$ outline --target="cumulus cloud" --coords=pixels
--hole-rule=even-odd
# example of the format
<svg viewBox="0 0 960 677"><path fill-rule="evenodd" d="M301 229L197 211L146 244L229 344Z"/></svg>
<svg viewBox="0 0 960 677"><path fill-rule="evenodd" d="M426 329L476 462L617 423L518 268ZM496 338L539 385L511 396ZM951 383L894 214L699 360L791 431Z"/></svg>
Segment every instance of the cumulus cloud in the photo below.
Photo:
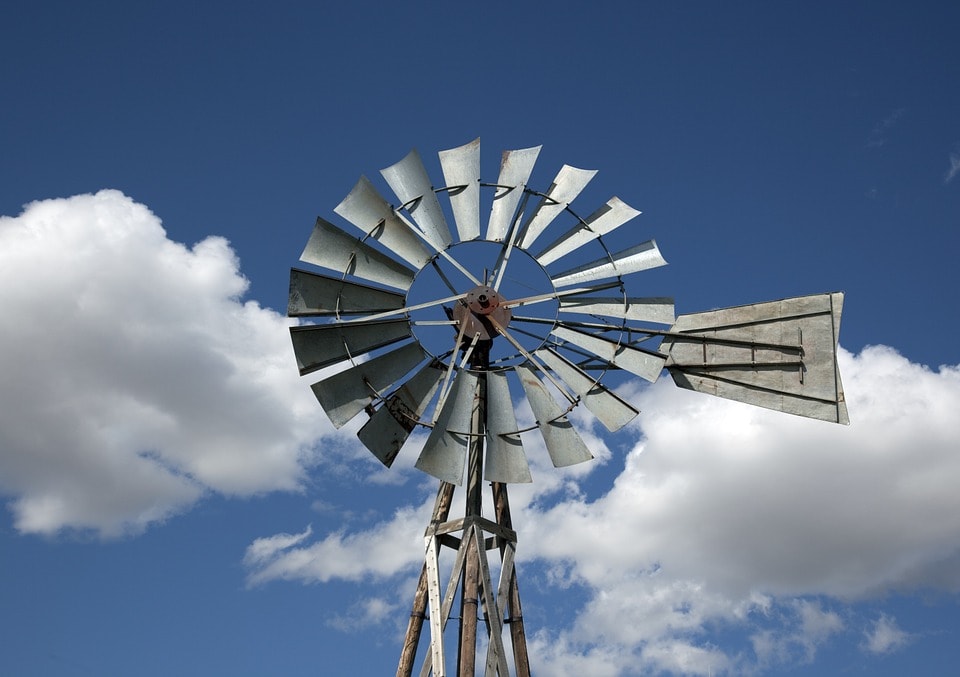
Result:
<svg viewBox="0 0 960 677"><path fill-rule="evenodd" d="M886 118L876 124L871 131L866 144L867 148L879 148L885 145L887 141L887 135L899 121L905 112L905 108L898 108L890 113Z"/></svg>
<svg viewBox="0 0 960 677"><path fill-rule="evenodd" d="M325 582L335 579L358 581L367 578L382 578L405 572L423 559L423 529L429 520L433 501L415 507L405 507L398 510L390 521L381 523L372 529L348 534L340 531L329 534L320 540L302 545L312 534L311 527L298 534L281 534L257 539L248 547L243 561L248 569L248 583L253 586L272 580L298 580L304 582Z"/></svg>
<svg viewBox="0 0 960 677"><path fill-rule="evenodd" d="M0 217L0 367L4 376L0 394L0 493L7 496L17 530L26 533L52 534L64 529L92 530L108 537L136 531L186 508L208 492L245 496L269 491L298 489L313 458L312 446L329 427L295 373L284 317L243 298L248 284L227 241L211 236L189 248L168 238L157 215L115 190L100 193L31 203L18 217Z"/></svg>
<svg viewBox="0 0 960 677"><path fill-rule="evenodd" d="M944 177L944 183L950 183L960 172L960 150L950 153L949 160L950 167Z"/></svg>
<svg viewBox="0 0 960 677"><path fill-rule="evenodd" d="M855 355L841 350L840 360L852 423L847 427L793 417L678 389L666 379L628 395L644 412L625 434L639 440L623 459L623 467L608 489L595 498L561 489L579 478L560 474L543 489L519 486L511 495L524 582L563 595L574 589L584 600L568 624L531 632L530 653L549 674L581 674L587 664L592 675L619 675L663 671L681 674L740 674L814 660L821 647L841 636L873 653L892 650L907 640L891 619L882 617L862 634L865 621L848 611L855 602L921 589L960 591L960 494L955 490L960 471L956 414L960 409L960 366L932 368L913 363L889 347L874 346ZM369 537L422 533L427 503L418 511L404 511L365 532L332 534L314 546L301 544L291 549L303 561L274 573L261 566L253 570L259 583L272 577L305 580L357 579L406 575L421 562L422 545L374 570L371 565ZM734 628L750 641L740 652L723 652L710 635Z"/></svg>
<svg viewBox="0 0 960 677"><path fill-rule="evenodd" d="M863 649L872 654L886 654L894 652L906 646L911 640L910 634L900 629L897 624L895 619L882 613L864 634Z"/></svg>

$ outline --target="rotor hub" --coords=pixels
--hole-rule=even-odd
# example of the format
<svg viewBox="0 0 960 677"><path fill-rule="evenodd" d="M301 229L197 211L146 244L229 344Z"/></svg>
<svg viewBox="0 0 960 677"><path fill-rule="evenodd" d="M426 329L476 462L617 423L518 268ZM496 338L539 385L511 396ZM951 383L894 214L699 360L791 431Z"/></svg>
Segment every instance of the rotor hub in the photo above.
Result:
<svg viewBox="0 0 960 677"><path fill-rule="evenodd" d="M499 334L495 326L507 327L513 314L505 304L505 299L493 288L487 285L480 285L467 292L462 304L458 304L453 311L453 317L462 326L465 322L464 335L468 340L478 333L480 340L491 340Z"/></svg>

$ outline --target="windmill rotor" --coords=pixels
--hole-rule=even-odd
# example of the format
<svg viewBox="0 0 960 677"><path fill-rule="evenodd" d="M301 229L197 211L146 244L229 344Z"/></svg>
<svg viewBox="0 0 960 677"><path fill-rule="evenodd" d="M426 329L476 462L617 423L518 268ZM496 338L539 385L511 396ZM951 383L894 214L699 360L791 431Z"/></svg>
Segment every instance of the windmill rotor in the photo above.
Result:
<svg viewBox="0 0 960 677"><path fill-rule="evenodd" d="M503 152L496 181L482 182L479 139L438 154L442 179L435 184L416 149L379 173L392 195L390 199L364 175L334 210L343 225L318 217L300 259L310 267L291 269L288 315L307 321L290 329L300 375L327 370L311 389L337 429L365 414L368 418L356 433L366 448L388 468L406 450L418 428L426 434L414 466L447 484L475 486L481 476L494 484L496 501L506 501L505 484L533 481L524 443L538 434L553 465L559 468L587 462L594 457L569 418L580 404L611 432L628 424L640 412L602 381L619 370L653 383L665 369L679 387L806 417L849 423L836 358L843 294L835 292L675 316L673 298L632 296L627 284L636 275L668 264L652 237L623 249L610 249L605 238L641 214L615 195L582 218L572 204L598 172L562 165L545 191L530 186L540 146ZM442 624L450 615L450 604L440 598L434 563L441 533L432 527L422 581L429 579L432 646L423 669L443 675ZM459 544L484 542L483 529L500 545L504 569L512 572L512 530L501 531L510 511L497 509L500 527L482 521L478 499L468 507ZM487 570L480 586L489 615L499 600ZM516 418L520 393L529 405L534 423L522 427ZM488 664L503 675L503 656L488 656ZM491 636L490 651L503 650ZM506 596L520 605L515 588ZM484 571L486 554L476 560Z"/></svg>

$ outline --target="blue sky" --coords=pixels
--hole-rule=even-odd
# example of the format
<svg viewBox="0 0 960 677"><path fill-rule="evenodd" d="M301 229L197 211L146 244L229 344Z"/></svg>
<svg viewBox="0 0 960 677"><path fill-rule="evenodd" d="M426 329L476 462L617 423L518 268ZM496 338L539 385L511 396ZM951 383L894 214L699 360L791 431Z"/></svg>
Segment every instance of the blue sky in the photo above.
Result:
<svg viewBox="0 0 960 677"><path fill-rule="evenodd" d="M944 674L956 661L960 547L958 334L960 181L960 67L955 55L960 12L953 3L570 3L474 6L365 4L37 2L4 9L0 47L0 360L0 635L0 673L20 675L384 674L394 671L435 485L404 454L388 473L357 443L351 427L335 431L296 372L284 317L289 274L318 215L328 218L362 173L372 178L416 147L435 171L437 151L482 138L484 180L494 180L500 151L543 144L533 181L546 188L562 163L600 171L577 201L585 214L614 194L644 212L616 244L655 238L670 265L635 276L637 294L674 297L679 313L825 291L845 291L841 363L852 425L839 428L677 390L666 376L652 386L626 379L618 389L644 412L616 436L600 432L587 417L575 419L593 446L598 462L560 472L532 452L535 483L512 492L526 626L538 674Z"/></svg>

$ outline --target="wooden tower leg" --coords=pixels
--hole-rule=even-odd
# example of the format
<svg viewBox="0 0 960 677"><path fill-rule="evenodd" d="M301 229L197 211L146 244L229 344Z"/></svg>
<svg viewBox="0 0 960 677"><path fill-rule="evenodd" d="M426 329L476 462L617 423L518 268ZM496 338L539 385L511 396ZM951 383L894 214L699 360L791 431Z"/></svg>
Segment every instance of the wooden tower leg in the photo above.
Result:
<svg viewBox="0 0 960 677"><path fill-rule="evenodd" d="M428 584L427 565L426 560L422 568L405 637L400 660L396 673L397 677L407 677L411 676L428 604ZM432 516L431 525L439 525L447 520L452 502L455 485L441 481Z"/></svg>
<svg viewBox="0 0 960 677"><path fill-rule="evenodd" d="M411 677L428 607L431 639L419 674L423 677L446 677L445 655L443 633L460 589L460 610L457 659L457 677L475 677L477 666L477 627L481 609L488 637L484 674L490 677L510 677L503 637L504 622L509 624L517 677L529 677L530 672L514 560L517 538L512 526L506 484L492 484L496 523L482 516L482 488L484 440L485 378L480 377L469 447L465 510L463 518L447 521L454 488L451 484L441 483L434 509L433 518L425 534L425 559L418 584L396 677ZM445 546L457 551L446 588L441 591L439 554ZM499 584L494 588L487 551L499 549L501 563Z"/></svg>
<svg viewBox="0 0 960 677"><path fill-rule="evenodd" d="M502 582L505 576L507 581L506 603L501 605L501 610L506 612L505 622L509 624L517 677L530 677L530 671L522 612L516 573L513 563L512 552L515 548L516 542L501 542L500 550L503 567L501 574ZM491 483L497 524L512 531L512 521L507 492L507 485L503 483ZM512 551L508 559L507 552L508 548ZM509 558L509 567L506 566Z"/></svg>

